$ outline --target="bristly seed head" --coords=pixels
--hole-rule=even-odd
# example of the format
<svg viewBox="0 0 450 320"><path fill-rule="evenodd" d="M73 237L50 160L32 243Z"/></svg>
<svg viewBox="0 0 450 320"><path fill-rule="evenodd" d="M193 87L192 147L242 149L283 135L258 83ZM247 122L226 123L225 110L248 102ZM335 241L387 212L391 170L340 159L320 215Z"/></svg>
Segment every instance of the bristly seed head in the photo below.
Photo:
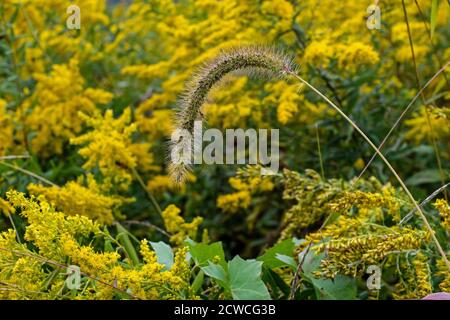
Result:
<svg viewBox="0 0 450 320"><path fill-rule="evenodd" d="M197 120L203 120L203 115L200 109L204 103L211 88L228 74L238 72L245 72L246 74L270 77L282 77L296 70L292 59L281 52L273 48L258 46L243 47L235 48L224 51L211 61L203 66L188 84L186 92L182 97L179 104L180 109L176 119L176 130L185 130L193 135L194 123ZM171 158L169 168L169 172L175 182L182 183L186 174L190 170L189 165L175 164ZM173 150L174 146L184 142L182 141L172 142L171 150Z"/></svg>

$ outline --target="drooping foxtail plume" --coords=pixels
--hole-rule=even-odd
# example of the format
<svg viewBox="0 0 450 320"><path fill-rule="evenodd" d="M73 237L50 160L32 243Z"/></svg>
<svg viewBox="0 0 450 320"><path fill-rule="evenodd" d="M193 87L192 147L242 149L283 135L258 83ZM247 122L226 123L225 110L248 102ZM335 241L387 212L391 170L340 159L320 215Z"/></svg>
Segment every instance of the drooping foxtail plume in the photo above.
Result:
<svg viewBox="0 0 450 320"><path fill-rule="evenodd" d="M212 87L218 83L228 74L232 73L241 72L252 75L271 77L283 77L289 72L294 71L295 67L292 59L277 49L260 46L250 46L230 49L222 52L214 59L203 66L188 84L186 91L180 100L179 105L180 110L177 115L175 130L187 132L192 136L194 129L194 122L198 120L203 121L203 115L201 109ZM175 141L172 140L170 157L169 172L174 181L181 184L190 168L190 164L185 161L179 161L184 155L178 154L187 147L194 151L194 140L180 137ZM176 155L178 161L175 161L174 154Z"/></svg>

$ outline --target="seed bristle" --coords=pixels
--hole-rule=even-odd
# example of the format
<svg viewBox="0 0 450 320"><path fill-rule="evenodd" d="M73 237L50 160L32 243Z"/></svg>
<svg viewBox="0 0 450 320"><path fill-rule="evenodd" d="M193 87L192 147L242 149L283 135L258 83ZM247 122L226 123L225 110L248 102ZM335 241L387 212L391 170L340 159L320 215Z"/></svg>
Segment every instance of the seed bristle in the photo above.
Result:
<svg viewBox="0 0 450 320"><path fill-rule="evenodd" d="M201 109L212 87L216 85L228 74L233 73L245 74L252 77L273 78L283 77L296 69L293 58L286 55L280 50L272 47L260 46L246 46L221 51L219 55L215 58L201 66L192 78L188 83L184 92L179 101L179 109L176 115L176 130L187 130L192 136L195 121L204 121L204 116ZM175 164L172 158L169 173L173 180L180 183L184 182L185 174L191 170L190 166L181 164ZM184 141L171 142L171 154L175 145L180 146Z"/></svg>

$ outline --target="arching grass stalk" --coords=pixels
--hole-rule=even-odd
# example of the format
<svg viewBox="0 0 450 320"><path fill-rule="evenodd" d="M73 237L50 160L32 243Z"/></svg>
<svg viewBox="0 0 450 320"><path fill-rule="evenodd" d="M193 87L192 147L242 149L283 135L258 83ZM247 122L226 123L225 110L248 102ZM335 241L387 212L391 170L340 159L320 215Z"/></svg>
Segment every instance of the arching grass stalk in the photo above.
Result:
<svg viewBox="0 0 450 320"><path fill-rule="evenodd" d="M31 156L27 155L11 155L7 156L0 156L0 160L8 160L21 159L28 158Z"/></svg>
<svg viewBox="0 0 450 320"><path fill-rule="evenodd" d="M30 171L22 168L16 165L10 164L6 162L0 160L0 165L2 165L21 172L32 177L37 179L47 184L55 187L59 187L59 186L45 178Z"/></svg>
<svg viewBox="0 0 450 320"><path fill-rule="evenodd" d="M146 193L152 204L159 215L162 216L162 211L158 203L154 197L153 195L145 184L142 178L139 174L135 168L131 168L131 170L133 173L133 174L139 183L142 188Z"/></svg>
<svg viewBox="0 0 450 320"><path fill-rule="evenodd" d="M383 161L398 181L414 205L417 211L420 215L437 248L445 263L450 272L450 264L447 258L446 254L443 249L435 235L434 231L430 225L424 213L401 178L396 171L382 153L378 149L374 144L352 119L350 119L345 113L323 94L317 89L293 71L288 70L287 72L291 75L299 80L306 85L323 99L344 118L347 122L351 124L354 128L366 141L375 151L377 154Z"/></svg>
<svg viewBox="0 0 450 320"><path fill-rule="evenodd" d="M439 151L437 144L436 138L434 134L434 129L432 124L430 115L429 111L427 107L425 107L425 113L426 117L427 125L430 131L429 140L433 147L436 157L437 164L441 179L442 186L445 185L445 175L443 169ZM411 53L412 60L414 68L415 73L416 84L419 89L421 88L421 82L415 54L413 40L411 35L411 31L409 23L408 15L405 3L405 0L402 0L402 5L404 16L409 42ZM421 92L422 103L426 106L426 101L425 96L423 92ZM448 201L447 194L445 191L444 195L446 200ZM435 105L433 102L431 104Z"/></svg>
<svg viewBox="0 0 450 320"><path fill-rule="evenodd" d="M450 264L424 213L403 181L387 159L361 129L337 106L327 97L312 85L297 74L295 67L291 59L282 53L271 48L259 47L244 47L230 50L221 54L214 60L203 67L198 74L189 85L185 94L181 101L181 109L176 120L176 130L183 130L193 135L195 120L203 120L203 115L201 109L211 88L221 80L226 75L232 72L239 71L244 71L272 76L284 76L289 75L295 78L307 86L322 98L346 120L366 141L375 151L377 155L381 158L398 181L418 211L438 250L450 272ZM191 148L194 142L190 139L183 139L181 136L178 141L172 141L171 150L171 161L169 165L169 170L172 177L176 182L183 182L186 174L190 169L189 165L182 162L174 162L173 155L182 150L186 150L182 147L188 143Z"/></svg>

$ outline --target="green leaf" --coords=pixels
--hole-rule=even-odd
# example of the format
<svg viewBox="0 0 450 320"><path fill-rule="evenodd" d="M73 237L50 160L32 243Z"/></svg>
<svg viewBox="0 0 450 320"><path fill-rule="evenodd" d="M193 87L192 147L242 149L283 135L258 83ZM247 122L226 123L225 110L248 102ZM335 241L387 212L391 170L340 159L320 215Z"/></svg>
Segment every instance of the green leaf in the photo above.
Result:
<svg viewBox="0 0 450 320"><path fill-rule="evenodd" d="M238 300L250 300L254 299L263 300L270 300L270 295L264 283L261 279L262 262L254 260L244 260L238 256L237 256L232 260L228 262L229 284L233 299Z"/></svg>
<svg viewBox="0 0 450 320"><path fill-rule="evenodd" d="M106 252L114 252L114 250L110 239L105 239L104 250Z"/></svg>
<svg viewBox="0 0 450 320"><path fill-rule="evenodd" d="M197 293L202 286L204 279L204 271L202 270L201 269L195 278L192 284L192 287L191 287L194 293Z"/></svg>
<svg viewBox="0 0 450 320"><path fill-rule="evenodd" d="M222 267L221 265L208 262L208 266L202 267L203 272L210 277L215 279L235 300L250 300L254 299L263 300L267 300L271 299L270 295L264 283L261 278L262 268L263 262L252 260L245 260L237 256L229 262L227 268Z"/></svg>
<svg viewBox="0 0 450 320"><path fill-rule="evenodd" d="M286 262L277 258L277 255L281 255L289 257L293 256L294 247L294 243L293 239L288 239L279 243L273 247L269 249L261 256L257 258L257 260L263 262L266 267L273 269L279 267L285 266Z"/></svg>
<svg viewBox="0 0 450 320"><path fill-rule="evenodd" d="M439 170L433 169L427 169L429 170L424 170L417 173L413 175L404 182L408 185L414 186L422 184L432 183L436 183L441 181L441 178Z"/></svg>
<svg viewBox="0 0 450 320"><path fill-rule="evenodd" d="M161 241L157 242L150 242L151 245L157 256L157 259L158 263L162 264L165 266L165 270L169 270L172 266L174 262L174 255L171 247L165 243Z"/></svg>
<svg viewBox="0 0 450 320"><path fill-rule="evenodd" d="M431 38L433 38L434 33L436 25L437 19L438 10L439 4L439 0L432 0L431 14L430 23L431 31L430 29L431 34Z"/></svg>
<svg viewBox="0 0 450 320"><path fill-rule="evenodd" d="M110 237L110 234L107 228L105 227L104 226L103 231L108 237L105 237L104 250L106 252L113 252L115 251L112 245L112 243L109 237Z"/></svg>
<svg viewBox="0 0 450 320"><path fill-rule="evenodd" d="M221 242L216 242L209 245L201 243L194 244L188 243L189 248L190 246L190 253L196 264L202 267L207 265L208 261L212 261L216 257L220 258L219 264L223 266L226 265L223 247Z"/></svg>
<svg viewBox="0 0 450 320"><path fill-rule="evenodd" d="M139 259L136 251L130 240L129 233L123 226L118 223L117 222L116 226L118 234L117 237L119 241L122 245L124 248L128 256L135 265L139 264Z"/></svg>

